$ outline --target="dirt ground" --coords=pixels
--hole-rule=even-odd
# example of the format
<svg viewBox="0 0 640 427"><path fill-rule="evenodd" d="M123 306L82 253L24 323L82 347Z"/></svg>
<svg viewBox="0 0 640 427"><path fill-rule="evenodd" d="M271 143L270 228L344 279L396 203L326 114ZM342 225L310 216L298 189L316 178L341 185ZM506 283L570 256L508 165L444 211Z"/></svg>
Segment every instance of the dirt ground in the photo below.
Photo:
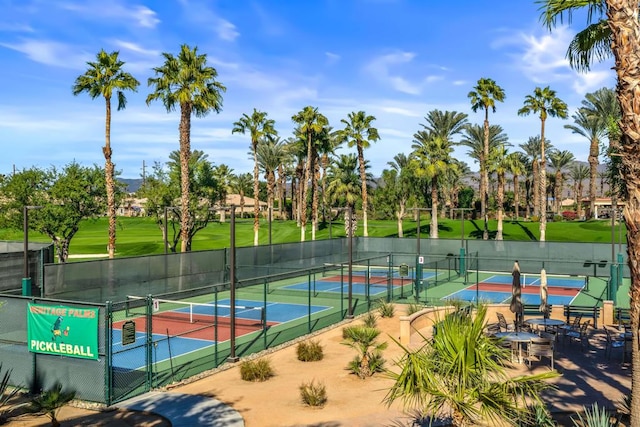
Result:
<svg viewBox="0 0 640 427"><path fill-rule="evenodd" d="M296 344L266 354L275 370L275 376L263 383L254 383L241 381L238 363L191 383L171 387L169 392L206 395L227 403L240 413L244 419L246 427L273 427L320 425L328 427L347 426L370 426L397 425L398 420L408 420L398 404L388 408L382 401L392 381L379 374L363 380L344 369L356 354L355 350L342 344L342 327L337 327L312 337L323 345L324 359L316 362L300 362L296 356ZM157 415L120 410L94 411L65 405L57 415L63 426L80 426L84 425L125 427L130 426L155 427L166 427L172 425ZM404 306L396 306L395 318L379 318L377 326L381 331L380 340L389 344L384 354L388 366L403 353L391 337L399 340L399 325L398 316L403 313ZM326 386L328 402L322 409L306 407L300 400L299 385L313 380ZM28 427L50 425L48 417L43 416L37 417L29 415L13 419L8 425ZM352 324L362 323L356 318Z"/></svg>

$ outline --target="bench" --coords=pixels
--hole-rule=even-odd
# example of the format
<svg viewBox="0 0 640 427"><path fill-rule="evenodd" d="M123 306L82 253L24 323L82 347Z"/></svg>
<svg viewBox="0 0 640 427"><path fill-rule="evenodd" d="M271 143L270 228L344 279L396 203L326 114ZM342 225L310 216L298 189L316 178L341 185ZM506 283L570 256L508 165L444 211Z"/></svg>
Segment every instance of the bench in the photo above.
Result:
<svg viewBox="0 0 640 427"><path fill-rule="evenodd" d="M616 308L614 314L614 321L615 321L617 325L626 325L630 324L630 309L626 308Z"/></svg>
<svg viewBox="0 0 640 427"><path fill-rule="evenodd" d="M525 316L539 317L544 315L544 313L540 311L540 305L532 304L523 304L523 316L527 317ZM552 305L548 305L548 313L551 313L552 307Z"/></svg>
<svg viewBox="0 0 640 427"><path fill-rule="evenodd" d="M586 306L564 305L564 315L566 318L566 323L570 324L572 318L582 314L583 318L593 318L593 327L597 329L597 321L599 317L601 308L598 306Z"/></svg>

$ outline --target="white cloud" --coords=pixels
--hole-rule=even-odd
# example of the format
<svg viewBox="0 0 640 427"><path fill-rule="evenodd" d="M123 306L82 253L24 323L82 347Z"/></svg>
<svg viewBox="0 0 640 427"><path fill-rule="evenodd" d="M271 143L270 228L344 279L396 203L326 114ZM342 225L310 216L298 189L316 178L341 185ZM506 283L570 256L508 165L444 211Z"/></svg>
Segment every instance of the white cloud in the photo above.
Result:
<svg viewBox="0 0 640 427"><path fill-rule="evenodd" d="M415 79L418 81L412 81L403 75L396 69L404 67L406 69L409 64L412 69L421 68L412 61L416 58L416 54L412 52L398 52L380 56L372 60L364 69L375 79L391 86L394 90L411 95L418 95L422 93L425 87L429 84L442 79L442 76L428 75L421 79Z"/></svg>
<svg viewBox="0 0 640 427"><path fill-rule="evenodd" d="M381 110L386 113L402 115L402 116L413 117L422 117L422 115L414 110L398 107L381 107Z"/></svg>
<svg viewBox="0 0 640 427"><path fill-rule="evenodd" d="M92 59L92 55L84 52L78 52L78 48L67 44L50 40L22 39L22 41L17 43L0 43L1 46L20 52L24 54L33 61L49 65L66 68L76 68L81 67L88 61Z"/></svg>
<svg viewBox="0 0 640 427"><path fill-rule="evenodd" d="M195 25L206 28L210 28L220 39L227 41L234 41L240 34L234 24L218 15L209 5L207 1L191 0L179 0L183 8L184 17Z"/></svg>
<svg viewBox="0 0 640 427"><path fill-rule="evenodd" d="M219 37L224 40L229 41L233 41L241 34L237 30L235 25L230 22L226 20L221 18L217 18L215 25L215 30Z"/></svg>
<svg viewBox="0 0 640 427"><path fill-rule="evenodd" d="M162 53L160 51L152 49L147 49L136 43L117 39L115 39L111 42L118 47L132 52L147 56L158 56Z"/></svg>
<svg viewBox="0 0 640 427"><path fill-rule="evenodd" d="M341 56L335 53L331 52L325 52L325 55L327 59L327 63L329 64L333 64L337 62L341 59Z"/></svg>
<svg viewBox="0 0 640 427"><path fill-rule="evenodd" d="M35 31L34 28L27 24L21 24L13 22L14 23L4 22L0 22L0 31L5 32L21 32L32 33Z"/></svg>
<svg viewBox="0 0 640 427"><path fill-rule="evenodd" d="M154 28L161 22L157 17L156 12L143 5L131 5L130 2L119 0L85 0L82 4L72 3L62 3L60 7L66 10L75 12L85 19L91 19L103 21L105 20L114 19L132 22L139 27L148 28Z"/></svg>

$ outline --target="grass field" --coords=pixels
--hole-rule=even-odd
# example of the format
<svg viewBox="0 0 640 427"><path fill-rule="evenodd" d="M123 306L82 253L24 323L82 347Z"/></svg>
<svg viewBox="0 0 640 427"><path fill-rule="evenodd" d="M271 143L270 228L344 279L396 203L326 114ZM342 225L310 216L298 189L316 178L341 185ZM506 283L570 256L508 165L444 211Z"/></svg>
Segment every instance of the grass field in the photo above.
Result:
<svg viewBox="0 0 640 427"><path fill-rule="evenodd" d="M131 256L163 253L164 249L161 230L151 218L139 218L119 217L118 221L117 238L117 256ZM613 240L610 220L593 220L569 222L547 222L547 241L563 241L609 243ZM71 255L106 253L108 223L107 218L83 221L78 232L71 241L70 250ZM193 251L230 247L230 224L215 222L196 234L192 247ZM518 221L505 221L503 229L504 240L529 241L537 241L539 236L539 224L534 222ZM273 221L271 228L272 243L300 242L300 230L294 221ZM236 220L236 246L253 246L253 220L249 218ZM397 237L397 223L393 221L384 221L374 220L369 222L369 237ZM440 220L439 225L439 238L461 239L461 220ZM467 220L464 224L464 239L481 239L483 223L479 220ZM24 238L21 230L0 229L0 240L11 240L20 241ZM417 234L417 223L412 220L404 220L404 237L415 238ZM261 245L269 244L269 226L267 220L261 220L259 240ZM331 225L331 233L333 237L345 237L344 223L338 222ZM618 243L619 237L626 244L626 229L617 225L613 231L614 242ZM329 223L322 223L316 235L316 239L327 239L329 235ZM39 242L48 242L50 238L30 230L29 237L30 241ZM429 233L428 219L421 219L420 238L428 238ZM496 221L490 221L489 226L492 239L495 234ZM311 240L311 225L308 223L306 240ZM359 222L356 236L362 236L362 226Z"/></svg>

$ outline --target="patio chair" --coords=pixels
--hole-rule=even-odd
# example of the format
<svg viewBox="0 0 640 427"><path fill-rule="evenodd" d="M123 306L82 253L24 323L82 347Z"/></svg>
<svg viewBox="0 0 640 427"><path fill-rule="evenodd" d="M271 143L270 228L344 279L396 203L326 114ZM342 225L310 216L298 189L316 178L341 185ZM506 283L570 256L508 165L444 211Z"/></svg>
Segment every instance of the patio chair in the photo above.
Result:
<svg viewBox="0 0 640 427"><path fill-rule="evenodd" d="M569 332L577 332L580 330L580 326L583 314L577 314L574 318L572 323L564 325L559 327L559 332L561 332L563 337L563 342L565 341Z"/></svg>
<svg viewBox="0 0 640 427"><path fill-rule="evenodd" d="M551 341L554 345L557 339L557 335L555 332L541 331L539 333L540 338L547 339Z"/></svg>
<svg viewBox="0 0 640 427"><path fill-rule="evenodd" d="M565 337L569 338L570 343L579 341L584 350L585 342L588 348L589 344L588 335L588 329L590 325L591 320L587 320L581 324L579 330L571 330L565 333Z"/></svg>
<svg viewBox="0 0 640 427"><path fill-rule="evenodd" d="M527 356L529 367L531 367L531 363L532 359L542 360L542 357L547 357L550 361L550 366L552 371L554 368L554 343L551 339L545 338L536 338L529 341L527 349Z"/></svg>
<svg viewBox="0 0 640 427"><path fill-rule="evenodd" d="M625 361L626 345L626 340L620 336L620 331L609 326L605 325L604 329L606 336L605 356L609 361L613 349L622 348L622 363L626 362Z"/></svg>
<svg viewBox="0 0 640 427"><path fill-rule="evenodd" d="M497 314L499 327L500 327L500 331L503 332L515 331L515 323L507 323L506 319L502 313L499 312L495 314Z"/></svg>

